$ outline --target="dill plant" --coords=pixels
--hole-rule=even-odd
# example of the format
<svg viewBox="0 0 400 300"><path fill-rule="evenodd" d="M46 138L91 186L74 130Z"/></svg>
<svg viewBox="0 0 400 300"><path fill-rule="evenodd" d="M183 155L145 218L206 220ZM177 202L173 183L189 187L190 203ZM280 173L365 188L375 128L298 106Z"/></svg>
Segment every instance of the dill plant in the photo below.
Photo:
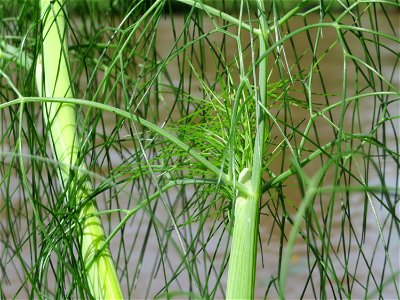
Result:
<svg viewBox="0 0 400 300"><path fill-rule="evenodd" d="M400 6L395 1L227 1L167 0L122 2L70 1L17 1L1 2L0 72L1 80L1 224L1 297L59 298L182 297L188 298L355 297L399 297L398 268L399 219L396 214L399 198L399 89L397 80L399 37L393 17ZM296 278L296 258L304 277ZM296 247L305 248L299 258Z"/></svg>

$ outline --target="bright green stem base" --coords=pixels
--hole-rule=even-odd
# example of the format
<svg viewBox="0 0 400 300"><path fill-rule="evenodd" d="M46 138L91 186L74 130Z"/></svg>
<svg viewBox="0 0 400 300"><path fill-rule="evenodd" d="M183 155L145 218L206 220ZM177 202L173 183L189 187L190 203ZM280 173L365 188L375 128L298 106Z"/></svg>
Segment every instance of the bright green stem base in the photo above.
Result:
<svg viewBox="0 0 400 300"><path fill-rule="evenodd" d="M42 62L38 61L37 70L37 81L39 93L49 97L73 98L68 62L67 33L64 14L65 4L62 9L59 1L40 0L43 23L43 45ZM85 263L86 273L89 288L94 298L99 299L122 299L123 297L113 261L108 247L104 247L105 236L100 218L92 215L97 212L94 202L90 202L82 208L80 215L80 229L82 246L81 250L82 258ZM74 183L81 180L70 182L70 166L75 166L81 170L86 167L83 165L76 166L78 153L77 130L74 105L68 104L47 103L44 107L44 116L51 136L54 155L60 163L59 172L59 179L64 188L74 188ZM77 205L89 194L91 187L90 182L85 182L77 191L69 194L74 194L73 199L67 199ZM42 78L44 78L44 90L42 90ZM77 172L79 178L83 172Z"/></svg>
<svg viewBox="0 0 400 300"><path fill-rule="evenodd" d="M252 196L244 196L239 194L236 200L235 207L234 222L233 237L230 256L228 273L227 294L227 299L253 299L254 295L255 273L258 224L258 219L259 201L258 197ZM239 181L251 189L251 175L249 169L245 168L239 176Z"/></svg>
<svg viewBox="0 0 400 300"><path fill-rule="evenodd" d="M83 259L85 262L89 262L93 260L93 264L87 266L87 276L93 296L97 299L123 299L123 297L119 282L111 255L108 247L102 248L105 238L105 237L101 221L97 216L92 216L83 220L82 251ZM92 215L97 212L97 210L94 205L86 205L81 212L81 218L85 218L85 216ZM97 253L101 248L100 254ZM95 257L96 253L99 256Z"/></svg>

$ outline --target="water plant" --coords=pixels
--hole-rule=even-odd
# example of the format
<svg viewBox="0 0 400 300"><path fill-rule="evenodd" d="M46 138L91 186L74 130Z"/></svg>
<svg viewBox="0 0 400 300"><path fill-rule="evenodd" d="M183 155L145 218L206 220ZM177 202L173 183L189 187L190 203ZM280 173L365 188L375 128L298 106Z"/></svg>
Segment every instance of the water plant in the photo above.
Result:
<svg viewBox="0 0 400 300"><path fill-rule="evenodd" d="M396 1L217 1L182 0L130 1L19 1L3 1L0 5L0 74L1 78L0 197L0 293L2 297L57 298L260 298L399 297L398 257L400 230L398 214L400 161L398 137L400 96L397 75L399 68L399 38L394 18L400 6Z"/></svg>

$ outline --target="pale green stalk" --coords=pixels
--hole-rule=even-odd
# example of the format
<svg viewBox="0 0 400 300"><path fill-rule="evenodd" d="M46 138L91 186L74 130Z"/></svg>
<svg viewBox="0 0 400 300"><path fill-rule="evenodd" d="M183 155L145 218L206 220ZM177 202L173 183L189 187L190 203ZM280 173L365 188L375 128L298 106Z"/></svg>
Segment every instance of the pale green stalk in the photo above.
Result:
<svg viewBox="0 0 400 300"><path fill-rule="evenodd" d="M268 28L265 18L264 5L263 0L258 1L261 35L259 36L260 44L260 57L264 57L259 66L259 90L260 94L256 97L256 114L257 130L255 139L252 169L244 168L239 176L239 182L245 185L249 188L249 193L246 195L239 193L235 203L234 224L232 242L228 272L227 295L227 299L253 299L254 295L256 268L257 246L257 239L259 219L259 206L261 194L262 165L265 148L266 122L266 115L263 107L266 107L267 95L267 59L265 55L267 43Z"/></svg>
<svg viewBox="0 0 400 300"><path fill-rule="evenodd" d="M227 293L227 299L254 299L255 261L255 254L256 236L258 224L258 202L255 197L247 196L240 192L239 193L235 203L234 221L234 225L232 243L230 255L228 274ZM251 173L249 169L245 167L239 175L239 182L251 189Z"/></svg>
<svg viewBox="0 0 400 300"><path fill-rule="evenodd" d="M40 4L43 21L43 32L42 67L39 59L37 67L37 81L39 93L42 94L42 77L44 81L44 96L49 97L59 97L72 98L73 94L71 82L69 75L68 54L66 27L64 18L65 6L56 1L41 0ZM80 226L81 252L87 273L88 285L93 296L97 299L119 299L123 298L119 282L108 247L103 247L105 237L100 218L92 215L97 212L94 202L89 202L82 209L80 213ZM61 184L65 189L74 188L74 183L81 180L71 180L70 166L76 165L78 152L77 128L74 105L65 103L61 104L47 102L44 106L44 116L51 135L54 155L60 163L59 172L59 177ZM87 197L91 189L90 183L86 182L75 191L65 194L74 196L67 200L76 205ZM82 177L82 172L78 172L77 176ZM85 168L81 164L79 168ZM40 70L44 72L43 77Z"/></svg>

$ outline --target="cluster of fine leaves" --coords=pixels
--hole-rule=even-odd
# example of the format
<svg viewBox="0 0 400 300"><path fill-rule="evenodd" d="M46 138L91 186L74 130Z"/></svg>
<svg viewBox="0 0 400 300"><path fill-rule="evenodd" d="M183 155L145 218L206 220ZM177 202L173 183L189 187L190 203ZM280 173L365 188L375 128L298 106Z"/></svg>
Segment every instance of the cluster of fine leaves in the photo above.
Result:
<svg viewBox="0 0 400 300"><path fill-rule="evenodd" d="M225 294L236 180L241 170L252 165L257 124L256 109L261 109L266 117L265 153L262 159L262 179L255 297L260 298L301 298L398 298L400 221L397 213L400 199L399 112L399 1L265 1L268 32L267 51L261 54L259 49L260 15L255 1L166 1L68 1L64 5L69 33L70 77L74 84L79 141L79 160L87 163L86 175L95 188L87 201L96 200L125 298L222 298ZM90 298L77 233L80 205L73 205L64 199L73 198L78 182L71 178L69 187L62 187L57 178L59 163L53 155L49 129L43 120L43 99L39 98L35 80L36 66L41 53L42 33L39 0L0 1L0 298ZM263 58L268 59L267 90L267 106L260 106L259 65ZM150 128L139 120L146 120L155 126ZM195 159L194 151L204 160Z"/></svg>

